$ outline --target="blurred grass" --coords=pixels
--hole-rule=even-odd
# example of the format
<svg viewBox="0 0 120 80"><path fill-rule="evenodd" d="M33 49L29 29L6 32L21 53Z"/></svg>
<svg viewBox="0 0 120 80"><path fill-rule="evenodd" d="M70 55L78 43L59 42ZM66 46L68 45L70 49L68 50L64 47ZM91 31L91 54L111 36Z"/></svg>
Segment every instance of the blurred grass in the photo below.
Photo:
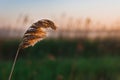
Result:
<svg viewBox="0 0 120 80"><path fill-rule="evenodd" d="M50 56L50 55L55 57L56 58L60 58L58 57L65 58L71 58L75 57L75 56L79 58L80 57L89 58L93 57L91 58L110 56L120 56L120 40L116 40L108 39L99 41L101 40L95 40L93 41L85 39L83 40L63 40L57 39L59 40L55 40L49 39L51 40L44 40L38 43L33 47L30 47L26 49L22 50L21 50L20 54L22 58L39 58L41 59L47 57L45 56ZM3 59L9 60L13 59L20 41L16 41L12 40L14 41L4 41L0 43L0 59L1 59L5 60Z"/></svg>
<svg viewBox="0 0 120 80"><path fill-rule="evenodd" d="M85 58L75 59L61 59L51 60L47 59L39 60L38 59L34 60L25 60L19 59L16 65L14 73L12 78L14 78L11 80L57 80L57 78L61 76L63 79L61 80L71 80L71 75L72 77L73 75L72 80L100 80L100 78L105 78L101 80L120 80L119 75L120 77L120 63L119 65L120 58L118 57L113 58L107 57L109 58L104 57L106 58L86 59ZM11 65L12 67L12 62L3 61L1 62L0 63L0 80L7 80L8 75L10 71Z"/></svg>
<svg viewBox="0 0 120 80"><path fill-rule="evenodd" d="M12 80L120 80L120 41L118 40L115 41L115 40L108 39L104 40L93 40L95 41L85 39L83 40L62 40L58 39L54 40L50 39L51 40L44 40L38 43L33 47L30 47L26 49L20 51L19 58L16 64ZM0 80L7 80L8 78L15 54L18 46L20 42L16 40L17 41L11 40L13 41L4 41L0 42Z"/></svg>

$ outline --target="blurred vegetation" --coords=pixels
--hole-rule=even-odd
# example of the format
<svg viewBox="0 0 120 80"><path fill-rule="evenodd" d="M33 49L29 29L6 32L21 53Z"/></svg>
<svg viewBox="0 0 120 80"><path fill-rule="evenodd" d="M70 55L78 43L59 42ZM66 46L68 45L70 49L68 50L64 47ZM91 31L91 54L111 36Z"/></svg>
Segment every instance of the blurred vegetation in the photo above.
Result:
<svg viewBox="0 0 120 80"><path fill-rule="evenodd" d="M70 39L71 40L65 39L47 39L37 43L34 47L30 47L26 49L20 51L18 62L17 62L13 76L13 80L120 80L120 62L119 64L120 58L120 41L116 39L116 40L111 39L97 40L99 39L94 40L86 39L78 39L74 40ZM19 45L20 41L17 40L13 41L14 40L10 41L9 40L7 41L0 41L0 80L6 80L8 77L13 61L18 45Z"/></svg>
<svg viewBox="0 0 120 80"><path fill-rule="evenodd" d="M19 59L16 65L12 80L119 80L120 78L120 66L119 61L120 61L119 57L114 58L110 58L111 57L107 58L99 58L87 59L83 58L77 59L60 59L52 60L48 59L36 60L32 59L27 60L23 59L21 60ZM2 61L4 62L0 62L0 80L7 80L7 77L9 74L10 69L12 65L12 62Z"/></svg>
<svg viewBox="0 0 120 80"><path fill-rule="evenodd" d="M46 57L47 56L51 56L55 58L69 58L78 57L78 58L80 57L89 58L109 56L120 56L120 43L119 39L117 40L109 39L99 40L95 39L97 40L82 39L78 40L58 39L50 39L48 40L44 40L38 43L33 47L30 47L26 49L20 51L21 58L36 58L41 59ZM6 59L6 60L14 57L14 56L19 45L20 41L16 40L14 41L2 41L0 45L0 59Z"/></svg>

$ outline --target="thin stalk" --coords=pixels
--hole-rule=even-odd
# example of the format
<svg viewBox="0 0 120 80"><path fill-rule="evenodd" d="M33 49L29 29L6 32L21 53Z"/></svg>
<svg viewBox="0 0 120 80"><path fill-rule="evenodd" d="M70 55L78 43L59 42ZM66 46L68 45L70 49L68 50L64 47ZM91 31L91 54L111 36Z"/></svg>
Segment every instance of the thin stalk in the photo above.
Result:
<svg viewBox="0 0 120 80"><path fill-rule="evenodd" d="M16 62L20 49L21 48L18 48L15 56L13 64L11 70L8 80L12 80L11 79L14 69Z"/></svg>

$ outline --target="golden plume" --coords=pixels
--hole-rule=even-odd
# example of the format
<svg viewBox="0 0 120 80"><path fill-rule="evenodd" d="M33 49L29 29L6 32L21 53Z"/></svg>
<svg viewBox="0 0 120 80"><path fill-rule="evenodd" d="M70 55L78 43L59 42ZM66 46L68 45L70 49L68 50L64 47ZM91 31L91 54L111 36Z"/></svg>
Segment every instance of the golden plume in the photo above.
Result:
<svg viewBox="0 0 120 80"><path fill-rule="evenodd" d="M56 30L56 27L54 23L50 20L46 19L41 19L43 20L39 20L38 22L32 24L25 33L23 37L23 39L19 46L14 60L10 74L8 80L11 80L12 75L14 68L17 58L18 54L20 49L22 49L26 48L30 46L34 46L37 42L45 38L46 36L46 31L43 29L49 28L53 28L51 29Z"/></svg>
<svg viewBox="0 0 120 80"><path fill-rule="evenodd" d="M55 24L51 21L46 19L43 19L35 23L33 23L30 27L29 29L28 27L28 29L25 33L23 37L23 41L21 43L19 47L23 49L24 48L26 48L30 46L33 46L39 41L46 37L46 32L43 30L46 28L53 28L51 29L56 30L56 28Z"/></svg>

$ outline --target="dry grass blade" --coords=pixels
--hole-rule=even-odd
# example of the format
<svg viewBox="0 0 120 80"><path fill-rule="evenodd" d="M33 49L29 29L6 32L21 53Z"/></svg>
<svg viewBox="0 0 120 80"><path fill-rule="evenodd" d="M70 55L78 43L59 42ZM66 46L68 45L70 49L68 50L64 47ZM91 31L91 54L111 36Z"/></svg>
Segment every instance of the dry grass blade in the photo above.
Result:
<svg viewBox="0 0 120 80"><path fill-rule="evenodd" d="M34 46L37 42L45 38L46 36L46 32L43 30L46 28L53 28L51 29L56 30L56 26L55 25L51 20L43 19L41 20L40 20L37 22L32 24L25 33L23 37L23 39L21 43L20 44L15 57L12 67L8 80L11 80L12 74L14 69L18 54L20 49L22 49L26 48L30 46Z"/></svg>

